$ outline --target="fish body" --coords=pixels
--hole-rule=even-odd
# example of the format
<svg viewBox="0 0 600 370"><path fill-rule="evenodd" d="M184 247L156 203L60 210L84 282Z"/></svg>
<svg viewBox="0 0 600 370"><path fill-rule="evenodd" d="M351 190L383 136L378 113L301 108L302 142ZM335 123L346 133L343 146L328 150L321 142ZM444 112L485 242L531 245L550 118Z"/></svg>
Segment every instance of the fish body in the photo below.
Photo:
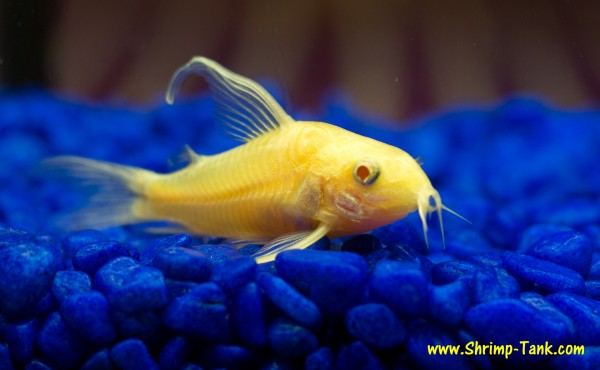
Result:
<svg viewBox="0 0 600 370"><path fill-rule="evenodd" d="M434 211L441 217L442 204L439 195L415 159L400 149L323 122L295 122L259 84L233 73L208 58L196 57L177 71L172 79L166 100L171 103L177 90L189 73L197 73L205 77L216 97L220 118L246 143L218 155L200 156L187 147L189 163L185 168L168 174L76 157L59 157L49 160L50 164L67 170L69 175L97 188L89 206L78 213L76 219L79 227L102 227L158 220L171 221L184 227L194 234L218 236L242 241L266 244L255 256L258 262L271 261L281 250L305 248L324 236L337 237L364 232L395 221L416 210L420 213L426 237L426 215Z"/></svg>

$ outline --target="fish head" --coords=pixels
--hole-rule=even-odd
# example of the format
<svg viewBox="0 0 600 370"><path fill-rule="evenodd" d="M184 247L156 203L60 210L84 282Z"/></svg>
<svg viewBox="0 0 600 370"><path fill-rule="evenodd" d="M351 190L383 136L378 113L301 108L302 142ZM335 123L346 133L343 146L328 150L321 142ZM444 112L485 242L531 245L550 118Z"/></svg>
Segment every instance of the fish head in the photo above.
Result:
<svg viewBox="0 0 600 370"><path fill-rule="evenodd" d="M443 207L439 193L433 186L417 160L401 149L366 137L350 133L345 135L345 141L340 134L321 154L321 169L324 180L324 205L327 213L336 217L337 225L331 235L345 235L363 232L391 223L418 209L427 242L427 215L436 211L441 223L441 211Z"/></svg>

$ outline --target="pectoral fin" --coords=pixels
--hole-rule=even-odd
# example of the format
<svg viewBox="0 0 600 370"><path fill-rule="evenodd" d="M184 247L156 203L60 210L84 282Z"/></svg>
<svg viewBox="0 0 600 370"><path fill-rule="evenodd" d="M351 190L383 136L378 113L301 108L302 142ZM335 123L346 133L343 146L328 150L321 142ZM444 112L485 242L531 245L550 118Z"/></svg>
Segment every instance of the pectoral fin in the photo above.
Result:
<svg viewBox="0 0 600 370"><path fill-rule="evenodd" d="M273 261L277 254L285 250L304 249L311 245L323 237L330 231L330 227L324 224L320 224L314 231L305 231L286 234L273 240L265 245L253 255L257 262L258 263L263 263Z"/></svg>

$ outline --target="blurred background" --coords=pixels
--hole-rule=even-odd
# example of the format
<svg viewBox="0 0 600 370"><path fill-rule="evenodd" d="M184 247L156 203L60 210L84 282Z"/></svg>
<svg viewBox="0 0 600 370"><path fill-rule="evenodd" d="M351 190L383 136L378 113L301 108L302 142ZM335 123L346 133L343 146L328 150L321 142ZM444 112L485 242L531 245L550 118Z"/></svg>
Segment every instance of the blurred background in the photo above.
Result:
<svg viewBox="0 0 600 370"><path fill-rule="evenodd" d="M287 108L315 111L326 94L342 91L360 110L388 119L405 120L451 105L493 103L510 94L525 93L543 97L551 104L564 108L597 105L600 100L600 1L538 0L472 0L445 2L432 0L376 1L318 0L292 1L262 0L237 1L147 0L64 0L58 1L0 0L0 80L3 87L15 88L32 84L43 85L65 97L151 106L160 103L173 70L195 55L209 56L236 72L255 79L271 80L285 92L284 104ZM186 93L205 89L199 78L186 83Z"/></svg>

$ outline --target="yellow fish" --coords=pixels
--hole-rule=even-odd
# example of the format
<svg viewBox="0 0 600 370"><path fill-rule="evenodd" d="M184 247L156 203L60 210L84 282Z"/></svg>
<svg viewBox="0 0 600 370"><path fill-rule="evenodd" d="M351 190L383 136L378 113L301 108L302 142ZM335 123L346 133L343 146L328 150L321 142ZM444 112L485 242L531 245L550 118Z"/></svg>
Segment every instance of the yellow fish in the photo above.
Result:
<svg viewBox="0 0 600 370"><path fill-rule="evenodd" d="M427 242L427 215L435 211L442 226L441 209L453 212L443 205L439 195L417 161L403 150L322 122L306 122L293 120L266 90L254 81L239 75L204 57L195 57L175 72L166 95L167 102L171 105L181 84L193 72L206 78L217 103L219 116L245 143L221 154L210 156L197 155L187 146L188 166L173 173L159 174L148 170L71 156L56 157L49 160L50 164L67 170L70 176L95 186L97 191L89 205L74 216L77 228L103 227L159 220L174 222L194 234L224 237L240 241L267 244L254 255L258 263L270 261L282 250L304 249L326 235L332 238L365 232L393 222L418 209Z"/></svg>

